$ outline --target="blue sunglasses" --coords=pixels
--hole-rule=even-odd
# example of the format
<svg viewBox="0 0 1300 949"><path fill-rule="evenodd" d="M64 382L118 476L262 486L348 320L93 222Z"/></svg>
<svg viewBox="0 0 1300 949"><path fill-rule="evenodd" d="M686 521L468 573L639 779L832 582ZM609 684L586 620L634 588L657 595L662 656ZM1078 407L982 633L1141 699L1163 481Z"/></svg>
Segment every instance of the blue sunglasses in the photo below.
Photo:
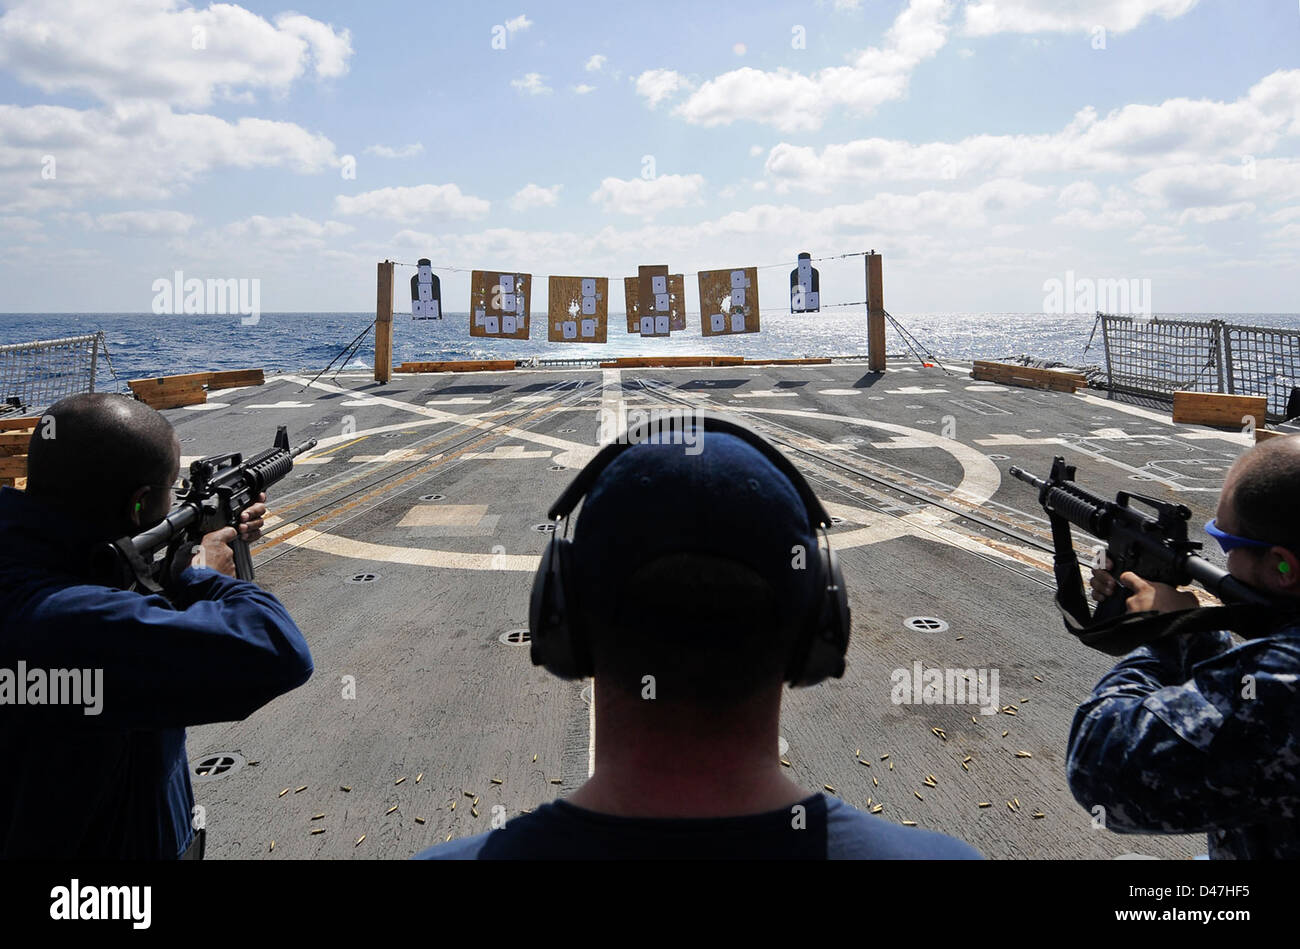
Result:
<svg viewBox="0 0 1300 949"><path fill-rule="evenodd" d="M1205 526L1206 533L1216 540L1225 554L1236 548L1243 547L1267 548L1274 546L1272 543L1238 536L1225 532L1218 527L1215 519L1211 519Z"/></svg>

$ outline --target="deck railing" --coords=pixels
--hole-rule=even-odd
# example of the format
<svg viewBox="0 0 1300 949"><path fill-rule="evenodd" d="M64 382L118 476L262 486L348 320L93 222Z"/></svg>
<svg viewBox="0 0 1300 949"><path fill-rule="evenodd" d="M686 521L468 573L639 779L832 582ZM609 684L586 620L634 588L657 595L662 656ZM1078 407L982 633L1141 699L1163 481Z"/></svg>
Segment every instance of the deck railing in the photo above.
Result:
<svg viewBox="0 0 1300 949"><path fill-rule="evenodd" d="M0 415L37 413L67 395L94 391L100 350L108 357L103 331L94 334L0 346Z"/></svg>
<svg viewBox="0 0 1300 949"><path fill-rule="evenodd" d="M1175 390L1266 396L1269 421L1283 421L1300 400L1300 331L1239 325L1220 320L1198 322L1100 314L1107 375L1111 391L1171 399Z"/></svg>

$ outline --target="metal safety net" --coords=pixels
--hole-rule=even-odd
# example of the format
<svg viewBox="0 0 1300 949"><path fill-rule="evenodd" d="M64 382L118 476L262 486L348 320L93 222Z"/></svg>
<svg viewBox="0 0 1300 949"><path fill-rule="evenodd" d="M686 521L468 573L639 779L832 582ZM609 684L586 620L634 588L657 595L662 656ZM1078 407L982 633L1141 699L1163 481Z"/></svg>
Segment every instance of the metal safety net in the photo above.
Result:
<svg viewBox="0 0 1300 949"><path fill-rule="evenodd" d="M1202 322L1178 321L1102 315L1102 327L1110 389L1116 391L1170 398L1175 391L1223 392L1222 349L1218 321Z"/></svg>
<svg viewBox="0 0 1300 949"><path fill-rule="evenodd" d="M1246 326L1215 320L1205 322L1150 319L1100 314L1110 390L1172 400L1174 391L1195 391L1266 397L1268 421L1281 421L1300 413L1300 330Z"/></svg>
<svg viewBox="0 0 1300 949"><path fill-rule="evenodd" d="M1280 420L1288 416L1288 404L1293 400L1293 390L1300 386L1300 331L1223 324L1222 330L1226 392L1233 394L1264 396L1268 399L1268 413L1270 420Z"/></svg>
<svg viewBox="0 0 1300 949"><path fill-rule="evenodd" d="M86 335L0 346L0 416L37 413L67 395L94 391L99 352L108 355L102 332Z"/></svg>

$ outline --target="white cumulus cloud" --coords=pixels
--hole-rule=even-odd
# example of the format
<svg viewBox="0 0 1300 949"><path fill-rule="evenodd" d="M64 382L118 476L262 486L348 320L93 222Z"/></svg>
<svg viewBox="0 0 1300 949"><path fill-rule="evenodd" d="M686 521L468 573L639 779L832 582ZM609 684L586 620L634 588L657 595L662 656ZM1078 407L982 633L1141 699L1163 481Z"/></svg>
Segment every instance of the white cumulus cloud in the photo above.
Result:
<svg viewBox="0 0 1300 949"><path fill-rule="evenodd" d="M1198 207L1189 208L1183 211L1179 218L1180 225L1191 222L1200 224L1215 223L1245 218L1254 214L1256 207L1253 202L1240 202L1234 204Z"/></svg>
<svg viewBox="0 0 1300 949"><path fill-rule="evenodd" d="M301 173L317 172L339 165L333 143L292 123L250 118L229 121L208 114L174 113L160 105L137 105L106 110L81 110L60 106L0 106L0 211L67 206L94 199L122 199L163 200L214 170L229 168L244 169L278 167ZM53 159L55 179L43 182L30 172L45 165L45 155Z"/></svg>
<svg viewBox="0 0 1300 949"><path fill-rule="evenodd" d="M690 88L690 83L685 77L673 70L663 69L652 69L641 73L635 79L635 92L647 100L648 105L652 110L661 102L679 91Z"/></svg>
<svg viewBox="0 0 1300 949"><path fill-rule="evenodd" d="M606 211L651 218L663 210L701 203L704 183L704 178L698 174L684 175L662 175L652 179L636 178L627 180L610 177L603 179L599 187L591 196L591 200L597 203Z"/></svg>
<svg viewBox="0 0 1300 949"><path fill-rule="evenodd" d="M319 221L297 214L277 217L254 215L172 241L171 246L187 256L205 260L226 260L233 247L246 263L257 258L274 259L303 252L327 256L335 250L329 246L330 241L353 231L352 225L330 220Z"/></svg>
<svg viewBox="0 0 1300 949"><path fill-rule="evenodd" d="M205 106L217 98L245 98L256 88L282 92L311 70L317 78L333 78L346 73L352 52L350 32L298 14L283 14L273 23L235 4L213 4L202 10L180 5L174 0L14 0L0 18L0 63L21 81L49 93L84 92L108 104L126 100L151 100L187 108Z"/></svg>
<svg viewBox="0 0 1300 949"><path fill-rule="evenodd" d="M1134 189L1157 206L1181 212L1191 208L1208 208L1254 202L1270 206L1285 205L1300 198L1300 159L1286 158L1258 159L1249 169L1238 162L1200 162L1158 167L1139 176L1133 183Z"/></svg>
<svg viewBox="0 0 1300 949"><path fill-rule="evenodd" d="M1102 117L1091 107L1082 108L1060 131L1039 134L976 135L954 142L913 143L897 139L871 138L817 148L781 143L771 149L764 168L780 187L825 191L843 183L858 183L1075 172L1134 173L1149 169L1169 171L1184 164L1233 158L1244 163L1243 155L1268 153L1300 128L1300 70L1279 71L1259 81L1243 96L1232 102L1176 98L1154 105L1126 105Z"/></svg>
<svg viewBox="0 0 1300 949"><path fill-rule="evenodd" d="M1196 6L1197 0L1071 0L1065 4L1058 0L978 0L965 7L965 28L968 33L979 36L1008 32L1019 33L1070 32L1090 31L1099 26L1112 33L1123 33L1134 29L1149 17L1160 16L1168 20L1181 16Z"/></svg>
<svg viewBox="0 0 1300 949"><path fill-rule="evenodd" d="M227 225L227 232L236 237L250 237L275 241L286 239L313 241L322 241L326 238L340 236L352 232L353 226L344 223L330 220L319 222L301 215L295 214L279 217L256 215Z"/></svg>
<svg viewBox="0 0 1300 949"><path fill-rule="evenodd" d="M1052 223L1062 227L1097 231L1121 228L1136 228L1146 220L1145 214L1140 210L1119 202L1108 202L1098 210L1081 207L1074 207L1067 212L1054 218Z"/></svg>
<svg viewBox="0 0 1300 949"><path fill-rule="evenodd" d="M784 131L812 131L820 128L831 110L839 105L858 115L870 114L880 104L904 97L911 72L921 63L936 54L947 41L948 21L952 8L951 0L911 0L886 33L884 47L859 51L848 66L828 67L808 75L784 67L770 72L749 67L729 71L705 82L672 113L691 123L708 127L746 120L768 124Z"/></svg>
<svg viewBox="0 0 1300 949"><path fill-rule="evenodd" d="M454 184L389 187L365 192L354 196L340 195L335 198L337 213L348 215L365 215L405 221L428 215L466 219L482 218L490 209L490 202L464 193Z"/></svg>
<svg viewBox="0 0 1300 949"><path fill-rule="evenodd" d="M1097 185L1090 181L1082 180L1074 182L1062 189L1057 202L1063 206L1070 207L1080 207L1097 204L1101 199L1101 194Z"/></svg>
<svg viewBox="0 0 1300 949"><path fill-rule="evenodd" d="M402 146L394 147L378 144L367 146L364 151L367 154L372 154L382 158L400 159L413 157L423 152L423 143L412 143Z"/></svg>
<svg viewBox="0 0 1300 949"><path fill-rule="evenodd" d="M533 183L529 183L512 197L509 204L513 210L522 211L534 208L554 206L558 203L559 195L562 185L556 185L549 187L543 187Z"/></svg>
<svg viewBox="0 0 1300 949"><path fill-rule="evenodd" d="M86 215L78 216L88 229L131 236L177 235L187 233L193 226L196 220L192 215L172 210L137 210L103 214L93 217Z"/></svg>

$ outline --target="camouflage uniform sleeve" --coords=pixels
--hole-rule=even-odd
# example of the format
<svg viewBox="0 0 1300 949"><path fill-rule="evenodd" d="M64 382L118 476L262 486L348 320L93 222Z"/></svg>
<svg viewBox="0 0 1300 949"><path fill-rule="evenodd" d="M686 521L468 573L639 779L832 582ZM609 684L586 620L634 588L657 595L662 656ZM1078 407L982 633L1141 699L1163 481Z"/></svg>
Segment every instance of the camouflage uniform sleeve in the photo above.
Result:
<svg viewBox="0 0 1300 949"><path fill-rule="evenodd" d="M1186 833L1252 825L1300 814L1300 734L1297 730L1297 673L1300 669L1300 632L1254 639L1234 648L1227 632L1192 634L1138 648L1107 674L1076 713L1069 742L1067 773L1073 796L1087 809L1103 806L1106 828L1117 832Z"/></svg>

